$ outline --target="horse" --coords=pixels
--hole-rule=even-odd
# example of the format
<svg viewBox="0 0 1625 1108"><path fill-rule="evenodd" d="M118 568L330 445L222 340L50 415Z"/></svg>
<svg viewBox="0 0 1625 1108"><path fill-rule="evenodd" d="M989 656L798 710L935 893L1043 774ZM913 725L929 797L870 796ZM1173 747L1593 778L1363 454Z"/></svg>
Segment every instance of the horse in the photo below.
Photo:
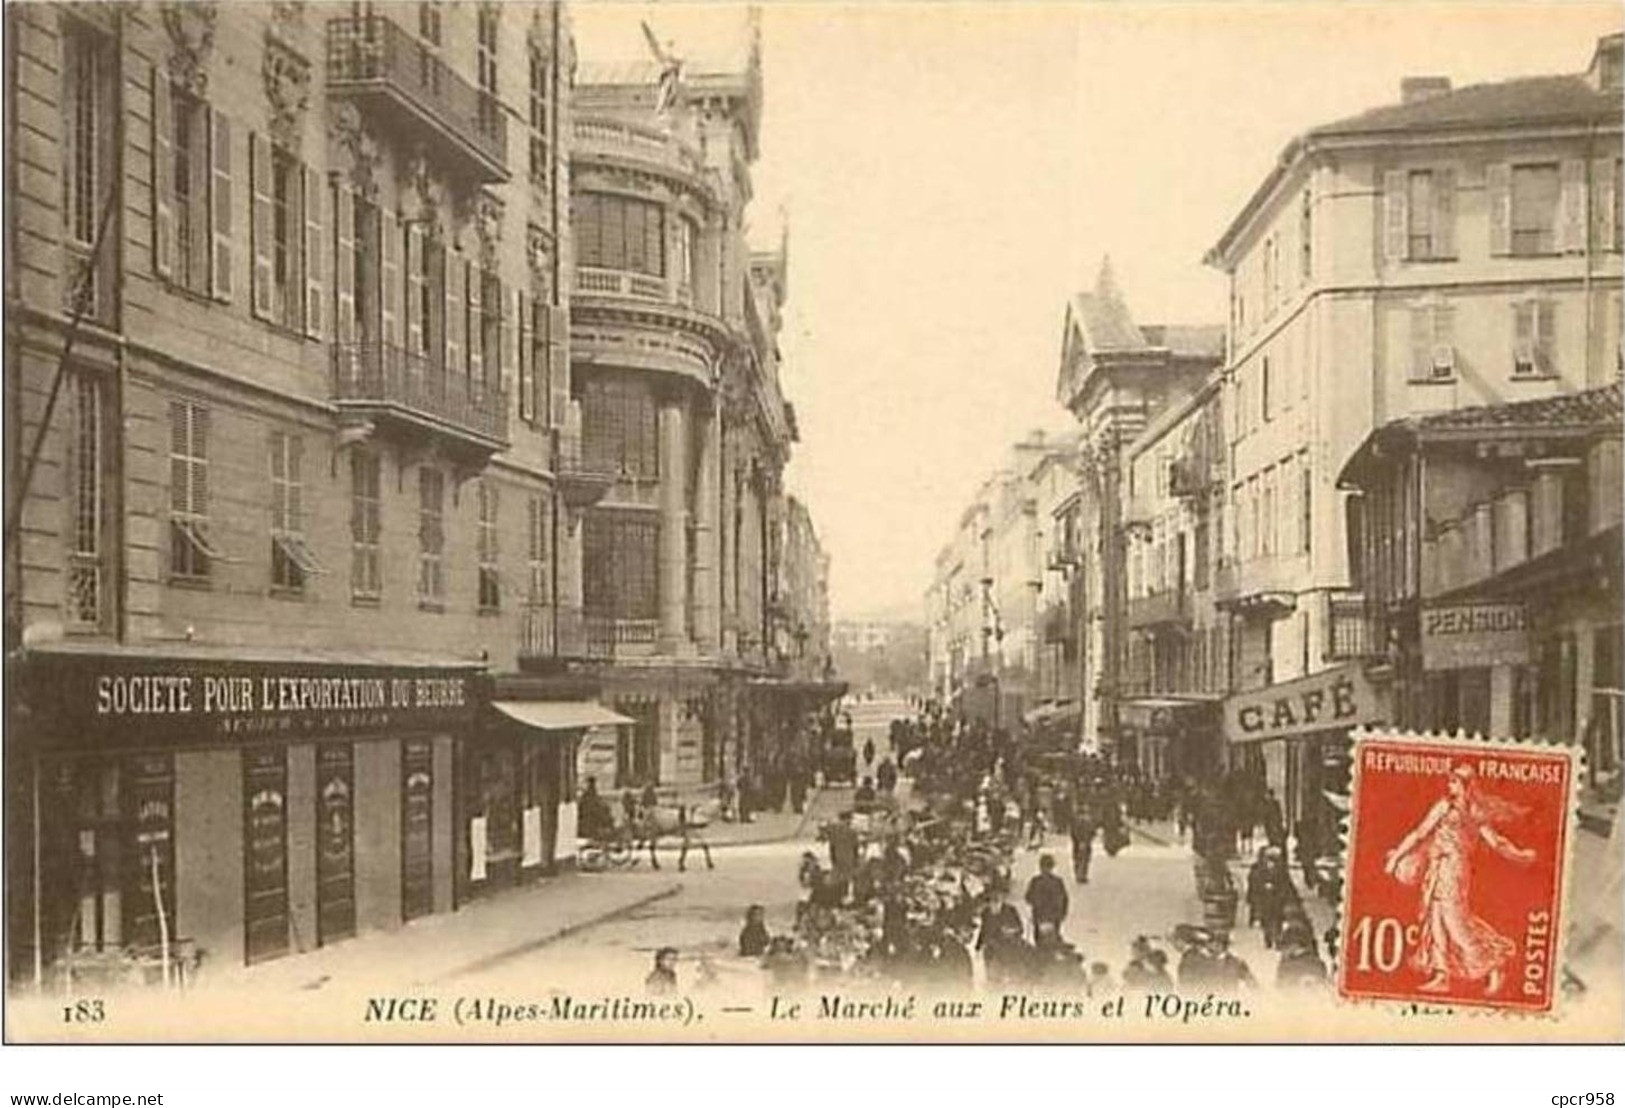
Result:
<svg viewBox="0 0 1625 1108"><path fill-rule="evenodd" d="M697 844L702 849L708 869L715 869L708 843L702 832L720 812L720 806L715 800L705 804L686 806L658 806L642 809L632 830L634 849L647 842L652 868L661 869L656 852L660 838L677 837L681 843L678 867L680 872L686 871L686 857L691 844Z"/></svg>

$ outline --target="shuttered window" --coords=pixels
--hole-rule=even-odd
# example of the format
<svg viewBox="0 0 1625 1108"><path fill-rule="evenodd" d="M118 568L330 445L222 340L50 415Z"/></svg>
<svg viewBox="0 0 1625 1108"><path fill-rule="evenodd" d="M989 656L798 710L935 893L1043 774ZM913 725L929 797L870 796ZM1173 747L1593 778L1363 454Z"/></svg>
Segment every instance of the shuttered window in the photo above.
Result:
<svg viewBox="0 0 1625 1108"><path fill-rule="evenodd" d="M378 454L359 449L351 457L352 597L360 599L375 599L381 594L381 466Z"/></svg>
<svg viewBox="0 0 1625 1108"><path fill-rule="evenodd" d="M250 178L252 201L252 307L256 317L317 339L325 335L325 192L318 175L260 133L250 136Z"/></svg>
<svg viewBox="0 0 1625 1108"><path fill-rule="evenodd" d="M527 582L528 602L534 605L547 603L550 591L547 577L548 557L547 530L550 515L548 502L544 494L533 493L528 497L527 512Z"/></svg>
<svg viewBox="0 0 1625 1108"><path fill-rule="evenodd" d="M104 530L106 520L103 386L98 374L76 371L70 377L69 394L72 402L71 421L70 520L66 612L68 621L81 627L100 628L106 615L105 595Z"/></svg>
<svg viewBox="0 0 1625 1108"><path fill-rule="evenodd" d="M478 488L477 550L478 554L478 606L481 611L496 611L500 609L501 593L499 562L499 488L490 480L480 480Z"/></svg>
<svg viewBox="0 0 1625 1108"><path fill-rule="evenodd" d="M552 70L547 54L533 46L529 53L529 174L533 184L545 189L550 188L551 160L551 98Z"/></svg>
<svg viewBox="0 0 1625 1108"><path fill-rule="evenodd" d="M209 450L210 411L196 402L176 400L169 403L170 439L170 573L173 578L188 580L208 580L212 563L220 558L209 531Z"/></svg>
<svg viewBox="0 0 1625 1108"><path fill-rule="evenodd" d="M419 468L419 568L418 591L420 602L435 605L443 602L445 595L444 559L445 538L444 521L445 486L443 473L435 467L426 465Z"/></svg>
<svg viewBox="0 0 1625 1108"><path fill-rule="evenodd" d="M1555 331L1556 305L1553 301L1541 299L1527 299L1513 304L1513 361L1512 372L1514 377L1537 377L1554 375L1558 372L1555 362L1556 336Z"/></svg>
<svg viewBox="0 0 1625 1108"><path fill-rule="evenodd" d="M303 525L302 437L274 430L270 437L271 528L271 583L273 588L288 591L303 591L309 577L322 571L306 541Z"/></svg>
<svg viewBox="0 0 1625 1108"><path fill-rule="evenodd" d="M1512 166L1510 178L1510 244L1512 253L1518 255L1549 254L1557 251L1558 214L1561 191L1559 166L1555 163Z"/></svg>

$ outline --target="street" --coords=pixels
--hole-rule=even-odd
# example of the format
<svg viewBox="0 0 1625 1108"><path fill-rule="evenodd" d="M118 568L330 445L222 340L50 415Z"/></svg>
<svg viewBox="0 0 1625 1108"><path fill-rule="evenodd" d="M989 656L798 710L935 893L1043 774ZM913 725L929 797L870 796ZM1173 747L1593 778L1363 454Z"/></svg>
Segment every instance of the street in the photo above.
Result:
<svg viewBox="0 0 1625 1108"><path fill-rule="evenodd" d="M681 890L530 951L486 965L455 981L461 989L501 988L531 992L585 987L601 991L639 991L657 949L666 945L679 949L678 977L683 988L701 986L711 973L726 992L760 989L765 981L755 961L737 956L736 939L748 905L763 905L769 932L782 935L792 930L796 903L804 894L797 882L797 859L806 850L825 860L826 850L817 840L818 823L850 805L851 788L825 789L799 835L773 842L714 847L715 870L706 870L700 850L690 850L687 872L677 874L674 848L663 849L661 871L649 870L646 861L616 880L644 882L653 893L677 880ZM1195 895L1189 847L1165 841L1158 831L1135 830L1132 843L1113 859L1097 847L1089 884L1079 886L1072 881L1067 838L1051 833L1041 849L1019 849L1013 869L1013 898L1017 903L1044 850L1054 854L1072 902L1064 934L1089 961L1105 961L1115 979L1128 959L1130 942L1138 935L1165 936L1177 922L1201 923L1201 906ZM874 700L850 706L856 747L873 738L877 764L890 753L887 731L890 720L911 715L905 702ZM1232 946L1262 982L1273 981L1275 956L1264 949L1260 932L1237 924ZM1310 907L1321 930L1329 923L1329 909L1317 902ZM906 800L907 778L899 788Z"/></svg>

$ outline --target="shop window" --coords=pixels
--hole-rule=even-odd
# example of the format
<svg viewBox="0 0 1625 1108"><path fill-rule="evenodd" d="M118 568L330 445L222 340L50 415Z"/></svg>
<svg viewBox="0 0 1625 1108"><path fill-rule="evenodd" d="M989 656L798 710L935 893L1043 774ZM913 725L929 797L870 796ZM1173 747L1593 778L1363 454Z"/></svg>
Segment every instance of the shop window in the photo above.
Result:
<svg viewBox="0 0 1625 1108"><path fill-rule="evenodd" d="M286 747L276 746L242 751L244 823L245 962L252 964L288 954L290 923L288 892L287 820L287 768Z"/></svg>
<svg viewBox="0 0 1625 1108"><path fill-rule="evenodd" d="M434 909L433 816L434 803L433 772L433 746L429 740L407 740L402 743L401 832L402 919L409 920L432 913Z"/></svg>
<svg viewBox="0 0 1625 1108"><path fill-rule="evenodd" d="M316 748L316 828L317 945L326 945L354 935L356 931L354 864L354 762L353 745L349 743L323 743Z"/></svg>

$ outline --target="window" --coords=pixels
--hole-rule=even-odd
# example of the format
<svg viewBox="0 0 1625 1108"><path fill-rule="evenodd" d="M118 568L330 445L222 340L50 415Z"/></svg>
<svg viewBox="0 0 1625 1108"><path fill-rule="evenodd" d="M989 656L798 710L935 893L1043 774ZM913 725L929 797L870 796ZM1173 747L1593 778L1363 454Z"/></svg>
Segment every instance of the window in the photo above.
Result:
<svg viewBox="0 0 1625 1108"><path fill-rule="evenodd" d="M544 495L532 493L528 498L527 511L527 557L528 577L527 584L528 602L533 605L547 604L550 592L547 576L547 531L550 514L547 500Z"/></svg>
<svg viewBox="0 0 1625 1108"><path fill-rule="evenodd" d="M551 187L552 89L553 74L548 56L538 48L532 47L529 54L529 106L528 119L530 131L529 152L529 173L533 184L547 188Z"/></svg>
<svg viewBox="0 0 1625 1108"><path fill-rule="evenodd" d="M106 616L104 564L106 512L104 472L106 461L103 391L99 377L87 372L74 372L70 378L69 392L72 408L70 415L70 514L68 572L66 591L67 621L83 628L100 629Z"/></svg>
<svg viewBox="0 0 1625 1108"><path fill-rule="evenodd" d="M439 47L442 41L442 14L443 4L437 0L424 0L418 4L419 28L419 37L427 43Z"/></svg>
<svg viewBox="0 0 1625 1108"><path fill-rule="evenodd" d="M686 299L691 298L697 283L697 259L695 255L696 229L693 221L684 216L677 219L672 262L672 270L680 282L679 295Z"/></svg>
<svg viewBox="0 0 1625 1108"><path fill-rule="evenodd" d="M499 489L488 480L481 480L478 486L477 548L478 552L478 606L481 611L496 611L500 609L500 578L498 560L498 525Z"/></svg>
<svg viewBox="0 0 1625 1108"><path fill-rule="evenodd" d="M445 541L444 520L445 485L443 472L431 466L426 465L419 468L419 569L418 592L420 603L437 607L445 598L443 561Z"/></svg>
<svg viewBox="0 0 1625 1108"><path fill-rule="evenodd" d="M500 22L500 12L497 4L487 2L481 4L477 12L476 65L479 93L480 131L490 134L500 126L500 104L498 96L497 71L498 30Z"/></svg>
<svg viewBox="0 0 1625 1108"><path fill-rule="evenodd" d="M175 234L172 277L177 284L201 294L209 293L208 275L210 248L210 228L208 207L207 108L198 98L178 87L172 91L173 125L171 135L173 162L173 215Z"/></svg>
<svg viewBox="0 0 1625 1108"><path fill-rule="evenodd" d="M572 219L577 249L577 260L579 265L645 273L654 276L665 276L664 235L664 212L659 204L624 196L585 193L572 198Z"/></svg>
<svg viewBox="0 0 1625 1108"><path fill-rule="evenodd" d="M179 580L208 581L212 563L222 557L212 544L209 532L208 444L210 417L209 409L188 401L172 401L169 405L171 439L170 462L171 510L170 545L170 575Z"/></svg>
<svg viewBox="0 0 1625 1108"><path fill-rule="evenodd" d="M1511 252L1516 255L1553 254L1557 249L1556 229L1560 192L1559 166L1554 163L1513 166L1511 172Z"/></svg>
<svg viewBox="0 0 1625 1108"><path fill-rule="evenodd" d="M1272 467L1264 472L1261 484L1262 503L1259 510L1262 533L1260 539L1261 555L1266 558L1274 556L1277 552L1277 480L1278 474L1276 468Z"/></svg>
<svg viewBox="0 0 1625 1108"><path fill-rule="evenodd" d="M1299 219L1300 279L1306 283L1311 279L1313 270L1313 230L1311 193L1307 188L1301 196Z"/></svg>
<svg viewBox="0 0 1625 1108"><path fill-rule="evenodd" d="M1271 360L1266 356L1261 362L1260 403L1261 419L1266 423L1272 418L1271 399Z"/></svg>
<svg viewBox="0 0 1625 1108"><path fill-rule="evenodd" d="M1276 302L1277 280L1276 262L1277 244L1273 235L1264 242L1262 252L1263 288L1266 314L1274 309Z"/></svg>
<svg viewBox="0 0 1625 1108"><path fill-rule="evenodd" d="M253 312L256 317L314 338L323 338L324 270L322 262L327 244L323 234L323 189L319 174L262 135L257 133L250 138L250 172L253 201L252 238L253 260Z"/></svg>
<svg viewBox="0 0 1625 1108"><path fill-rule="evenodd" d="M656 408L649 387L639 379L614 375L598 375L586 382L581 399L584 460L591 469L637 479L653 479L659 476Z"/></svg>
<svg viewBox="0 0 1625 1108"><path fill-rule="evenodd" d="M1427 259L1433 255L1433 173L1427 169L1408 173L1407 205L1408 217L1408 245L1407 256L1412 259Z"/></svg>
<svg viewBox="0 0 1625 1108"><path fill-rule="evenodd" d="M1442 381L1454 379L1456 370L1456 350L1454 342L1454 306L1443 302L1434 301L1415 304L1410 309L1411 349L1410 380L1415 381Z"/></svg>
<svg viewBox="0 0 1625 1108"><path fill-rule="evenodd" d="M271 465L272 517L271 523L272 559L272 588L291 591L303 591L308 576L322 571L306 544L302 524L302 440L300 436L274 431L270 437Z"/></svg>
<svg viewBox="0 0 1625 1108"><path fill-rule="evenodd" d="M71 16L63 20L63 117L65 121L63 191L63 217L70 241L87 248L94 242L104 199L112 174L113 86L116 68L111 41L106 34Z"/></svg>
<svg viewBox="0 0 1625 1108"><path fill-rule="evenodd" d="M1514 304L1513 377L1538 377L1553 376L1557 372L1554 361L1555 339L1555 303L1548 300L1525 300Z"/></svg>
<svg viewBox="0 0 1625 1108"><path fill-rule="evenodd" d="M654 620L659 615L658 560L659 519L653 513L595 510L588 511L583 524L583 592L585 608L591 614L629 620Z"/></svg>
<svg viewBox="0 0 1625 1108"><path fill-rule="evenodd" d="M359 599L375 599L381 594L381 467L378 455L368 451L356 451L351 457L352 597Z"/></svg>

